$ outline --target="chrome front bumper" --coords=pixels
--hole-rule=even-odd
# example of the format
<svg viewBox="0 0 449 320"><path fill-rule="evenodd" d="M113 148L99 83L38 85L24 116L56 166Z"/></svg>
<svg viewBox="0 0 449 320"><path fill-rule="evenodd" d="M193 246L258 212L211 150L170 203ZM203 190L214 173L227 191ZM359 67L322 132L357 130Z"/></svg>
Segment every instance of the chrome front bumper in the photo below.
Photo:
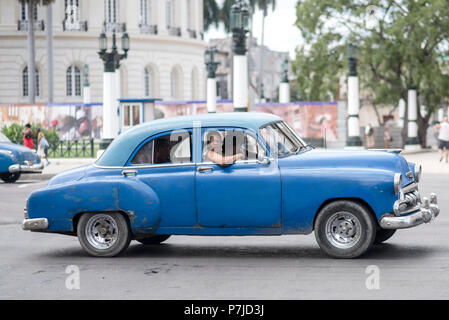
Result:
<svg viewBox="0 0 449 320"><path fill-rule="evenodd" d="M422 203L418 205L417 210L407 215L399 216L391 214L383 216L380 221L380 226L384 229L402 229L411 228L419 225L424 223L428 223L432 221L439 215L440 211L437 201L437 197L433 192L430 196L430 199L426 197L423 198Z"/></svg>
<svg viewBox="0 0 449 320"><path fill-rule="evenodd" d="M43 162L42 162L38 164L26 165L15 164L10 166L9 168L9 172L12 173L18 172L25 173L41 173L44 167L44 166Z"/></svg>
<svg viewBox="0 0 449 320"><path fill-rule="evenodd" d="M48 220L45 218L40 218L36 219L24 219L22 225L23 230L37 231L38 230L47 230L49 225Z"/></svg>

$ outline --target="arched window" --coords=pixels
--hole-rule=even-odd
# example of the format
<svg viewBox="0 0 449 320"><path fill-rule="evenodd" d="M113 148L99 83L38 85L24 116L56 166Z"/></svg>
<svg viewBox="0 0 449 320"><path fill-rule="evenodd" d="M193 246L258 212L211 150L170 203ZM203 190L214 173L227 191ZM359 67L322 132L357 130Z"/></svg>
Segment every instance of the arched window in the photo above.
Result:
<svg viewBox="0 0 449 320"><path fill-rule="evenodd" d="M26 66L23 70L22 74L22 78L23 86L22 85L23 91L23 95L24 97L28 96L28 67ZM35 88L35 96L40 96L40 87L39 76L39 72L38 68L35 68L35 75L36 79Z"/></svg>
<svg viewBox="0 0 449 320"><path fill-rule="evenodd" d="M171 88L171 97L172 99L179 100L183 99L183 91L182 72L181 68L178 66L172 69L170 78Z"/></svg>
<svg viewBox="0 0 449 320"><path fill-rule="evenodd" d="M148 67L144 69L144 96L147 97L152 97L153 95L153 74L150 68L148 68Z"/></svg>
<svg viewBox="0 0 449 320"><path fill-rule="evenodd" d="M67 69L66 76L66 95L69 96L81 96L81 74L80 69L76 66L71 66Z"/></svg>

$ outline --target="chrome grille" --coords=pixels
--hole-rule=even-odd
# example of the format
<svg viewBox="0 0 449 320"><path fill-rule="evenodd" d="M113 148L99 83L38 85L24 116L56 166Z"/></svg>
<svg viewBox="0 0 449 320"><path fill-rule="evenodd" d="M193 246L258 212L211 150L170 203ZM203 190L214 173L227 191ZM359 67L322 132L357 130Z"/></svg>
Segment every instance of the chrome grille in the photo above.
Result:
<svg viewBox="0 0 449 320"><path fill-rule="evenodd" d="M400 199L396 201L394 206L394 210L397 215L402 215L415 211L419 209L421 205L421 200L419 192L417 188L406 193L401 194L401 195Z"/></svg>

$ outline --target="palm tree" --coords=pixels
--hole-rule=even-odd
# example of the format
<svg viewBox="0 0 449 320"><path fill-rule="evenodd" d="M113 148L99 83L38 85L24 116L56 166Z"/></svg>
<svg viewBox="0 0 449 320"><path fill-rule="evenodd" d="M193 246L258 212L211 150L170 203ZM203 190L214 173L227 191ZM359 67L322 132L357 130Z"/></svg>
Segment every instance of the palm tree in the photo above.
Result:
<svg viewBox="0 0 449 320"><path fill-rule="evenodd" d="M27 66L28 74L28 94L30 103L35 103L36 89L35 59L35 39L34 28L35 24L34 13L34 8L39 4L43 5L47 5L55 1L53 0L18 0L22 4L27 4L27 14L28 18L27 27L28 35L27 33L28 49L28 68Z"/></svg>
<svg viewBox="0 0 449 320"><path fill-rule="evenodd" d="M251 0L252 4L252 6L257 5L258 8L263 11L262 26L261 47L260 56L261 54L260 60L261 64L260 83L260 98L264 100L264 87L263 83L264 65L264 55L263 57L264 51L264 41L265 31L264 33L265 27L265 19L268 14L268 10L269 6L274 11L276 4L276 0Z"/></svg>
<svg viewBox="0 0 449 320"><path fill-rule="evenodd" d="M220 9L216 1L217 0L204 0L203 13L204 11L204 28L206 31L213 25L216 27L218 27L220 20Z"/></svg>

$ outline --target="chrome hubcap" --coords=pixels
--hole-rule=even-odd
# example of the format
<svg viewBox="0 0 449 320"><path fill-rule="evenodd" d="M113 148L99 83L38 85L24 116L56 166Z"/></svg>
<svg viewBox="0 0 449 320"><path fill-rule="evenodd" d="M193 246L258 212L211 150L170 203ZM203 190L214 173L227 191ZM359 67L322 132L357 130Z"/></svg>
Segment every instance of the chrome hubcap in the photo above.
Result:
<svg viewBox="0 0 449 320"><path fill-rule="evenodd" d="M109 248L113 246L117 240L118 236L118 230L116 222L113 218L108 215L101 214L93 216L86 225L85 232L88 241L93 247L97 249L104 250Z"/></svg>
<svg viewBox="0 0 449 320"><path fill-rule="evenodd" d="M347 249L352 247L360 240L361 234L361 225L359 221L356 216L351 213L347 212L338 212L329 218L326 224L326 234L327 238L331 244L338 248Z"/></svg>

